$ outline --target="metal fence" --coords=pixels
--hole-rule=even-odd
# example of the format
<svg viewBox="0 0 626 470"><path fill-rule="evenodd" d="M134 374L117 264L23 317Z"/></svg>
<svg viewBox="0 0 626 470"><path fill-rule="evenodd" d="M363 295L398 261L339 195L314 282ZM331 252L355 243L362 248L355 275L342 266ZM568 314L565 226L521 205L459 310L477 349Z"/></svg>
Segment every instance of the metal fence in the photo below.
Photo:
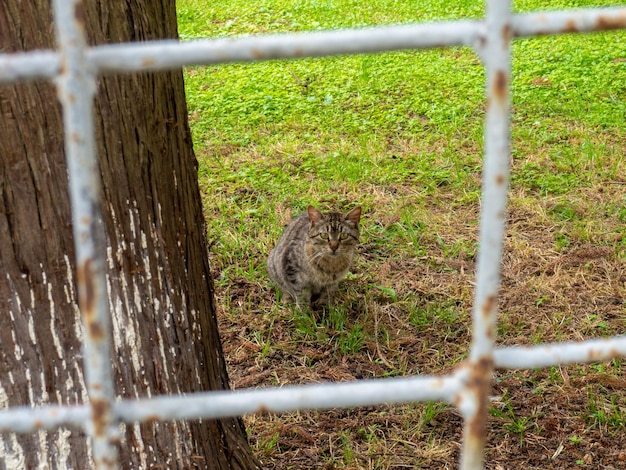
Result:
<svg viewBox="0 0 626 470"><path fill-rule="evenodd" d="M460 469L482 469L490 384L494 368L535 368L561 364L591 362L626 356L626 336L575 343L564 343L495 349L497 306L509 176L510 114L510 43L516 37L626 28L626 7L519 14L511 13L511 0L487 0L485 19L308 33L187 42L167 41L87 47L80 17L75 16L80 0L57 0L53 1L59 50L0 55L0 84L44 78L57 81L64 112L66 151L69 171L80 307L85 328L85 373L90 403L72 407L50 406L7 409L0 412L0 432L31 432L68 425L84 427L91 437L96 468L118 468L115 440L117 423L200 418L210 419L266 411L281 412L302 409L318 409L440 400L457 407L464 418L464 435ZM97 74L175 69L187 65L321 56L451 46L456 45L473 46L486 67L486 97L485 150L479 248L475 297L472 318L473 337L469 359L448 376L419 376L391 379L375 379L346 383L295 386L276 389L207 392L183 397L165 396L139 400L115 401L109 346L111 334L106 292L104 236L96 222L100 183L94 142L93 99Z"/></svg>

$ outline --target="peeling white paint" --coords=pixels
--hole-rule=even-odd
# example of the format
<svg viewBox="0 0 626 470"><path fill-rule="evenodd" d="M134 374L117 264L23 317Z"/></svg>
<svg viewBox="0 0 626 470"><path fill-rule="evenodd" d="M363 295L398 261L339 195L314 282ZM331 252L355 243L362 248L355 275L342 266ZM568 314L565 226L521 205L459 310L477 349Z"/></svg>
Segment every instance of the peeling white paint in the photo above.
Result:
<svg viewBox="0 0 626 470"><path fill-rule="evenodd" d="M26 468L25 463L25 458L23 448L18 444L16 433L11 433L4 435L0 441L0 461L4 463L4 467L7 470L21 470Z"/></svg>
<svg viewBox="0 0 626 470"><path fill-rule="evenodd" d="M0 382L0 409L8 408L8 396L4 388Z"/></svg>
<svg viewBox="0 0 626 470"><path fill-rule="evenodd" d="M30 291L30 307L34 312L35 310L35 304L36 304L35 300L35 296L34 289L31 288ZM29 284L32 285L32 282L30 282L31 280L29 279Z"/></svg>
<svg viewBox="0 0 626 470"><path fill-rule="evenodd" d="M39 372L40 376L39 376L41 388L41 392L40 397L37 402L38 405L44 404L48 403L49 399L49 395L46 389L45 384L45 377L43 368L42 366Z"/></svg>
<svg viewBox="0 0 626 470"><path fill-rule="evenodd" d="M74 275L71 261L68 255L65 253L64 258L66 269L66 283L64 288L66 295L66 299L70 305L77 305L76 295L74 287Z"/></svg>
<svg viewBox="0 0 626 470"><path fill-rule="evenodd" d="M115 349L119 352L122 345L121 330L121 321L123 313L123 306L120 298L112 299L112 295L110 283L108 281L107 285L107 289L109 304L112 308L112 325L114 345ZM123 355L118 354L118 357L121 363Z"/></svg>
<svg viewBox="0 0 626 470"><path fill-rule="evenodd" d="M162 337L160 328L157 328L156 330L159 349L164 372L166 377L165 386L169 388L170 382L169 369L168 364L169 362L165 353L164 343Z"/></svg>
<svg viewBox="0 0 626 470"><path fill-rule="evenodd" d="M65 383L66 391L70 391L74 389L74 381L70 373L67 374L67 379ZM63 358L62 363L63 370L67 370L67 364L65 358L64 360ZM60 398L59 400L59 404L61 402Z"/></svg>
<svg viewBox="0 0 626 470"><path fill-rule="evenodd" d="M23 349L19 343L18 343L14 329L11 329L11 334L13 342L15 348L14 350L14 354L16 358L18 361L22 359L23 353ZM11 322L15 324L15 319L14 315L12 311L8 312L10 313Z"/></svg>
<svg viewBox="0 0 626 470"><path fill-rule="evenodd" d="M73 321L74 328L74 332L78 340L83 344L84 334L84 328L80 311L77 304L73 302L72 307L74 314L74 323Z"/></svg>
<svg viewBox="0 0 626 470"><path fill-rule="evenodd" d="M59 428L57 431L57 437L54 443L56 448L57 460L57 468L63 469L65 468L69 468L68 464L68 460L71 454L71 447L69 444L72 432L66 428Z"/></svg>
<svg viewBox="0 0 626 470"><path fill-rule="evenodd" d="M39 460L38 469L41 470L48 469L48 460L49 462L48 452L47 439L46 441L47 433L43 430L39 430L37 433L37 438L39 451L37 453Z"/></svg>
<svg viewBox="0 0 626 470"><path fill-rule="evenodd" d="M75 393L76 403L88 403L89 399L86 385L82 370L78 362L80 361L74 361L73 364L75 370L78 378L78 382L77 386L72 389ZM78 393L80 393L80 400L78 397Z"/></svg>
<svg viewBox="0 0 626 470"><path fill-rule="evenodd" d="M37 340L34 327L34 321L32 311L29 310L27 313L28 315L28 324L29 340L30 338L32 344L35 345L37 344Z"/></svg>
<svg viewBox="0 0 626 470"><path fill-rule="evenodd" d="M33 393L33 389L31 377L31 373L29 368L25 368L25 375L27 383L28 392L28 396L29 402L31 405L35 405Z"/></svg>
<svg viewBox="0 0 626 470"><path fill-rule="evenodd" d="M140 426L137 422L132 425L132 432L135 441L137 445L138 452L134 454L140 456L141 466L142 469L148 469L148 461L147 463L145 448L141 433Z"/></svg>
<svg viewBox="0 0 626 470"><path fill-rule="evenodd" d="M113 271L115 266L114 263L112 247L111 246L107 246L106 251L106 257L107 263L109 270Z"/></svg>
<svg viewBox="0 0 626 470"><path fill-rule="evenodd" d="M53 343L59 359L63 358L63 349L61 345L61 342L58 336L56 325L56 310L53 297L52 290L52 285L48 283L48 294L50 317L50 331L53 339Z"/></svg>

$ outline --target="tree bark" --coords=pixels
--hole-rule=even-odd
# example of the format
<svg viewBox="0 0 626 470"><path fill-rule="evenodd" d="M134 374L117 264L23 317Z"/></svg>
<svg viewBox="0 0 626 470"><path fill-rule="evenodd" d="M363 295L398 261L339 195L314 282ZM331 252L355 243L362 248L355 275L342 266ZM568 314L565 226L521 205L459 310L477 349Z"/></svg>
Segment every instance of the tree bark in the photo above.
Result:
<svg viewBox="0 0 626 470"><path fill-rule="evenodd" d="M218 333L197 173L188 125L182 71L100 77L95 110L99 161L103 185L103 207L107 238L108 288L116 356L113 360L116 396L130 398L228 388L228 378ZM3 149L0 165L0 408L28 405L84 403L88 400L82 371L80 315L77 308L74 274L74 258L66 167L63 148L62 114L52 83L31 83L0 87L0 140ZM240 419L123 425L120 457L123 468L189 468L246 469L256 467ZM90 44L177 38L175 2L165 0L85 1ZM0 437L0 468L87 468L91 465L89 443L82 429L62 429L30 435L9 435ZM0 42L4 53L56 47L49 0L6 0L0 3Z"/></svg>

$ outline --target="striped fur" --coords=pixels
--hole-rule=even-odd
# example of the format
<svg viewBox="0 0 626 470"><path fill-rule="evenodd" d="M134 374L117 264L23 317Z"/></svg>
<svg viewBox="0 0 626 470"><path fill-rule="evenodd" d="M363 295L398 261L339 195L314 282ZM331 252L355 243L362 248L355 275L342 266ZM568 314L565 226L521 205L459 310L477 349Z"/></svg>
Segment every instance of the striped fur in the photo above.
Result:
<svg viewBox="0 0 626 470"><path fill-rule="evenodd" d="M310 205L307 212L296 217L288 224L274 249L270 252L267 262L267 270L270 277L279 287L286 302L295 302L299 305L323 305L330 302L330 296L336 288L339 281L344 278L351 266L359 236L359 222L362 208L358 207L346 214L334 212L324 214Z"/></svg>

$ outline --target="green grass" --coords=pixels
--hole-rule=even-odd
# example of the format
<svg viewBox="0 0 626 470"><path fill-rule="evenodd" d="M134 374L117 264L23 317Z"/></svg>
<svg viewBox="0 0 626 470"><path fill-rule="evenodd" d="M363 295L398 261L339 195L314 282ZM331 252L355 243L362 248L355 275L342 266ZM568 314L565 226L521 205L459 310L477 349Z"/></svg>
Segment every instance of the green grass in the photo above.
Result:
<svg viewBox="0 0 626 470"><path fill-rule="evenodd" d="M477 244L483 146L484 68L472 48L456 48L338 57L190 67L185 70L186 93L204 203L218 305L235 383L262 369L274 369L263 385L445 372L467 357ZM500 344L529 344L615 335L624 332L624 278L626 271L626 197L623 192L626 172L626 31L516 39L513 45L511 187L498 336ZM598 433L622 431L626 417L623 392L586 379L600 375L617 380L624 371L621 363L605 363L601 372L587 366L501 373L494 391L504 397L503 406L491 408L496 437L513 449L531 449L538 442L547 447L550 411L539 400L568 412L559 442L576 449L593 445ZM482 17L483 2L364 0L267 0L258 2L178 0L179 30L183 40ZM282 305L267 278L264 260L290 218L313 203L324 209L363 206L361 246L352 275L341 285L336 304L323 315ZM443 404L426 404L368 417L368 423L343 422L345 430L329 433L328 446L319 452L327 462L300 461L295 467L386 468L423 462L424 468L440 468L455 453L451 440L459 419ZM292 437L303 439L324 421L324 415L295 414L280 420L257 418L252 432L257 453L273 462L300 456L284 443ZM609 1L525 1L514 1L516 12L610 5ZM577 460L565 450L561 453L573 468Z"/></svg>

